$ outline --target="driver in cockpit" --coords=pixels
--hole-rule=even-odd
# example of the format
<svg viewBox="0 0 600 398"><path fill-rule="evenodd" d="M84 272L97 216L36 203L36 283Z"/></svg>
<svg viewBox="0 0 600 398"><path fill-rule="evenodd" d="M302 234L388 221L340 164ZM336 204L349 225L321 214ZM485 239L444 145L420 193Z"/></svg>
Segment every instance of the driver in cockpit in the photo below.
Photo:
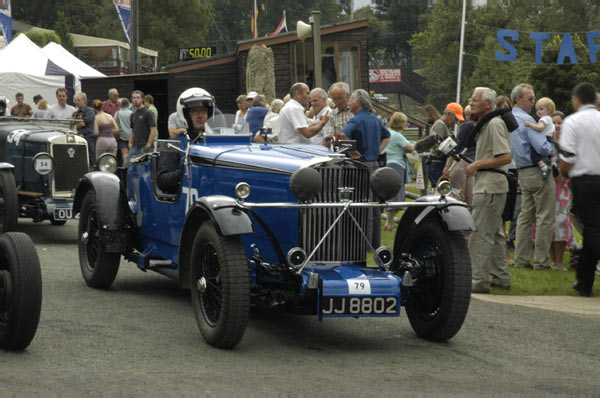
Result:
<svg viewBox="0 0 600 398"><path fill-rule="evenodd" d="M213 98L206 90L199 88L191 88L184 91L178 98L176 108L178 117L182 120L186 121L188 128L186 132L191 142L209 128L206 124L209 118L213 116L214 112L214 102ZM177 193L181 181L182 155L178 152L162 152L159 158L157 177L157 183L160 190L169 193Z"/></svg>

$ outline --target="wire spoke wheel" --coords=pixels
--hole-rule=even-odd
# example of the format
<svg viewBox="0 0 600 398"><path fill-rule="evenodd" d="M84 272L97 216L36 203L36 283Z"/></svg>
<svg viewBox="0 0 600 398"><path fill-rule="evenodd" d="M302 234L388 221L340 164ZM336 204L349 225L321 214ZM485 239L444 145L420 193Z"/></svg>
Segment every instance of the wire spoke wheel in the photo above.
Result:
<svg viewBox="0 0 600 398"><path fill-rule="evenodd" d="M248 322L250 299L250 280L248 263L240 236L223 236L219 233L211 222L204 222L197 231L192 247L191 260L191 298L195 316L200 332L208 343L218 348L232 348L241 341Z"/></svg>
<svg viewBox="0 0 600 398"><path fill-rule="evenodd" d="M101 223L99 219L95 192L91 189L87 193L82 203L78 231L78 246L80 266L83 278L90 287L101 289L108 289L112 284L118 272L120 257L120 253L109 253L105 251L100 227Z"/></svg>

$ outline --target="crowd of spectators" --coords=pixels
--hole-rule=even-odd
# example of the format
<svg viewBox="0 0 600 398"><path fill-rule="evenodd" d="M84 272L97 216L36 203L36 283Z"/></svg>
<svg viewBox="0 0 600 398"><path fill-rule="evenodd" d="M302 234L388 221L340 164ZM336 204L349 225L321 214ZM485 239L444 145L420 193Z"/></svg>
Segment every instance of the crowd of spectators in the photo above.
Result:
<svg viewBox="0 0 600 398"><path fill-rule="evenodd" d="M473 271L473 292L488 293L491 287L511 289L509 265L539 271L550 270L565 271L569 266L563 261L565 250L570 249L575 259L581 248L575 238L572 220L577 219L571 175L559 166L559 145L564 114L556 109L550 97L536 101L533 86L526 84L518 84L508 96L498 96L494 90L484 87L475 89L465 110L459 103L448 103L441 114L430 104L425 109L426 117L431 126L428 136L415 143L410 143L402 133L407 124L407 117L399 111L392 115L386 127L374 116L368 93L358 89L351 93L347 84L338 82L331 85L328 93L319 87L311 90L303 83L293 85L289 95L291 99L281 111L278 129L269 139L283 143L320 144L330 148L333 139L355 139L358 144L357 151L348 155L367 164L373 170L379 166L380 155L385 152L388 166L396 169L403 178L404 185L410 181L410 163L405 155L413 151L427 152L427 173L432 186L436 186L440 179L449 179L454 187L453 193L471 209L478 230L467 235ZM448 136L454 136L453 127L460 123L456 139L464 148L463 157L459 162L437 150L438 143ZM578 283L574 287L581 295L590 295L593 281L587 265L586 271L578 271ZM394 230L394 209L386 209L384 230ZM379 227L374 224L368 229L373 245L377 244ZM587 264L598 260L597 254L589 249L582 261ZM504 113L509 113L515 122L510 133L504 121ZM393 200L404 201L404 187ZM595 231L593 223L587 231ZM574 102L580 97L574 92ZM530 114L535 110L537 120ZM378 213L371 220L380 219ZM570 265L578 266L577 260ZM600 173L600 164L595 174Z"/></svg>

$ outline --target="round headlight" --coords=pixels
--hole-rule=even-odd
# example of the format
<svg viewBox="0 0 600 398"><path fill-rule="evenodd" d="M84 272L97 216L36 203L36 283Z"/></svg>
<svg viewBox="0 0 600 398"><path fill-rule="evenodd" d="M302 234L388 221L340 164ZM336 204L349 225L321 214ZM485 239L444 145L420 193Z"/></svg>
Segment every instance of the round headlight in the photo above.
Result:
<svg viewBox="0 0 600 398"><path fill-rule="evenodd" d="M443 180L439 182L437 186L437 190L440 195L445 196L449 194L452 190L452 186L450 182L447 180Z"/></svg>
<svg viewBox="0 0 600 398"><path fill-rule="evenodd" d="M295 248L290 249L287 254L287 258L288 264L296 268L302 265L306 259L306 253L302 248L298 247L293 247Z"/></svg>
<svg viewBox="0 0 600 398"><path fill-rule="evenodd" d="M393 260L393 253L391 249L385 246L382 246L375 250L375 256L385 268L389 268Z"/></svg>
<svg viewBox="0 0 600 398"><path fill-rule="evenodd" d="M322 178L319 172L312 168L305 167L294 172L290 178L290 188L293 193L300 202L306 202L315 198L321 193L323 183Z"/></svg>
<svg viewBox="0 0 600 398"><path fill-rule="evenodd" d="M54 167L53 163L53 159L50 154L46 153L39 153L33 157L33 165L34 169L38 174L43 175L47 175L52 171Z"/></svg>
<svg viewBox="0 0 600 398"><path fill-rule="evenodd" d="M370 180L370 184L373 191L377 196L377 197L383 201L392 200L402 187L402 178L397 171L389 167L382 167L374 171L371 175Z"/></svg>
<svg viewBox="0 0 600 398"><path fill-rule="evenodd" d="M249 184L245 182L241 182L236 185L235 189L235 193L238 199L242 200L247 198L250 195L251 191Z"/></svg>
<svg viewBox="0 0 600 398"><path fill-rule="evenodd" d="M101 155L97 162L98 170L105 172L114 173L117 171L118 165L117 158L113 155L109 153L104 153L106 154Z"/></svg>

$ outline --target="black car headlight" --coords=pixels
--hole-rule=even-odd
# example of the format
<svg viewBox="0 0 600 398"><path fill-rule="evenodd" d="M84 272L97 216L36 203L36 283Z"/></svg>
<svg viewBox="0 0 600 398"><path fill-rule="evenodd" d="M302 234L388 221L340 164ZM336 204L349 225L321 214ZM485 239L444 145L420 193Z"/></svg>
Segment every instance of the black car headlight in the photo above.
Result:
<svg viewBox="0 0 600 398"><path fill-rule="evenodd" d="M41 175L46 175L53 171L54 167L54 161L51 155L47 153L39 153L33 157L33 167L36 172Z"/></svg>
<svg viewBox="0 0 600 398"><path fill-rule="evenodd" d="M111 173L115 173L118 167L118 163L117 158L113 155L109 153L104 153L106 154L101 155L97 161L97 166L99 171L102 171Z"/></svg>

